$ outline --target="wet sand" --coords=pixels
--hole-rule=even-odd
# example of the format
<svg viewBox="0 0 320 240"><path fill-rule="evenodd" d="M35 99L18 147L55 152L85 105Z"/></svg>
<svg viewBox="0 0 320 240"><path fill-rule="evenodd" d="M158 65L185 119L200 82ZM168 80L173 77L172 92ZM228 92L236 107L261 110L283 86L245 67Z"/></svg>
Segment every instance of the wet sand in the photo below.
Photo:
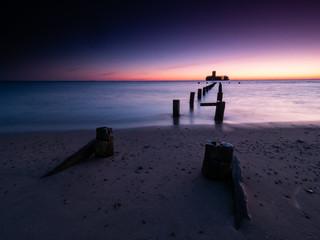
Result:
<svg viewBox="0 0 320 240"><path fill-rule="evenodd" d="M0 134L0 234L2 239L175 239L320 239L320 129L319 124L308 123L302 124L287 123L285 124L253 125L241 126L224 124L214 125L155 127L127 129L114 129L115 155L106 159L92 157L55 175L41 179L39 178L95 137L95 129L85 131L24 133ZM251 221L244 221L239 231L235 230L231 189L228 183L205 180L201 174L201 169L206 140L224 141L233 144L242 169L251 217Z"/></svg>

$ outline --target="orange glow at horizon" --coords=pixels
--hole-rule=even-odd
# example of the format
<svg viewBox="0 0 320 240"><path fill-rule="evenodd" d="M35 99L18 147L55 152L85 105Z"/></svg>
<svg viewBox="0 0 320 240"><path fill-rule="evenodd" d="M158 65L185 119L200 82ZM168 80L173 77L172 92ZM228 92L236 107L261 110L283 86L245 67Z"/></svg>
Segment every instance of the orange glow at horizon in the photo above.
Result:
<svg viewBox="0 0 320 240"><path fill-rule="evenodd" d="M37 65L27 65L25 71L21 72L21 79L26 75L33 75L35 80L41 80L45 79L54 81L58 80L77 81L154 81L205 80L206 76L211 75L211 71L216 71L217 76L228 75L230 80L250 80L295 79L320 79L320 49L304 51L272 51L256 54L240 54L236 55L208 57L204 56L196 56L184 59L165 59L157 61L128 61L119 63L115 62L110 65L104 63L87 60L89 61L82 67L81 66L77 69L65 69L66 63L62 61L57 64L50 62L42 62Z"/></svg>
<svg viewBox="0 0 320 240"><path fill-rule="evenodd" d="M144 66L140 66L128 67L125 72L117 72L112 76L96 79L99 80L148 80L154 81L177 80L204 80L207 75L211 75L211 71L216 70L218 75L228 75L231 80L251 80L284 79L320 79L320 49L312 52L308 51L300 52L290 51L282 52L276 51L258 55L245 55L237 57L204 61L194 59L194 62L178 63L174 67L172 63L160 68L157 64Z"/></svg>

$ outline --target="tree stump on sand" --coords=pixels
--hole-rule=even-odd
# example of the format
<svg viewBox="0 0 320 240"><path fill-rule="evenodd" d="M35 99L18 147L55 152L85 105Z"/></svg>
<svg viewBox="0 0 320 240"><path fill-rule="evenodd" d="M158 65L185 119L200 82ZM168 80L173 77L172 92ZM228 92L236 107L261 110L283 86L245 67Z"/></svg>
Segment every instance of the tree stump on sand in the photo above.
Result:
<svg viewBox="0 0 320 240"><path fill-rule="evenodd" d="M243 179L241 170L238 158L235 156L233 157L232 168L232 184L233 200L235 219L235 224L237 229L239 229L241 224L242 219L248 219L250 220L251 218L248 211L247 203L247 199L245 191L243 184Z"/></svg>
<svg viewBox="0 0 320 240"><path fill-rule="evenodd" d="M101 127L96 129L96 133L95 152L95 156L98 157L108 157L113 156L114 152L114 148L113 135L112 128L105 127Z"/></svg>
<svg viewBox="0 0 320 240"><path fill-rule="evenodd" d="M202 173L206 179L220 181L227 180L230 176L232 168L233 150L233 145L227 143L221 142L223 143L217 143L213 141L208 141L205 147L205 154L202 167Z"/></svg>

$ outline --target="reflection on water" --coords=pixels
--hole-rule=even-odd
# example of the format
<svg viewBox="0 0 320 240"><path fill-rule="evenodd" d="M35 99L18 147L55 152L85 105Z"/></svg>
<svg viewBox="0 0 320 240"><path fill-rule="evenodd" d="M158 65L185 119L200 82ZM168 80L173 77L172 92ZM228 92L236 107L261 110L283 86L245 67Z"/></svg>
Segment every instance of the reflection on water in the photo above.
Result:
<svg viewBox="0 0 320 240"><path fill-rule="evenodd" d="M0 131L58 130L94 128L98 126L110 126L115 128L128 127L182 124L214 124L215 107L199 107L200 102L215 102L217 98L217 85L200 100L196 97L192 108L189 103L190 92L197 92L197 89L206 86L206 82L190 81L192 82L12 82L0 82ZM223 82L223 100L226 101L225 122L232 123L263 122L294 121L307 121L320 120L320 81L293 80L289 81L241 81L240 85L237 81ZM176 121L172 117L172 99L180 99L180 117Z"/></svg>
<svg viewBox="0 0 320 240"><path fill-rule="evenodd" d="M178 117L172 117L173 121L173 125L179 125L180 123L179 119L180 121L180 118Z"/></svg>

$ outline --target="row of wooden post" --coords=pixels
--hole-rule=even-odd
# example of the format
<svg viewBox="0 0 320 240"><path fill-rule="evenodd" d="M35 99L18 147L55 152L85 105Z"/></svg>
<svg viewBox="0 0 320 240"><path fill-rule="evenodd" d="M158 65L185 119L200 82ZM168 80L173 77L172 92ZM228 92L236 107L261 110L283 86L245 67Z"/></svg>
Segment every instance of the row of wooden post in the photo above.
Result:
<svg viewBox="0 0 320 240"><path fill-rule="evenodd" d="M205 95L205 94L215 86L216 82L213 83L205 87L198 89L198 95L197 93L198 100L201 100L203 94L204 97ZM191 91L190 96L190 105L194 103L194 96L192 99L191 97L191 93L195 94L195 92L192 92Z"/></svg>
<svg viewBox="0 0 320 240"><path fill-rule="evenodd" d="M200 106L215 106L216 108L214 120L217 122L222 122L224 117L225 103L223 100L222 84L220 83L219 82L219 87L217 95L217 102L213 103L201 103ZM201 88L198 89L198 100L201 100L202 96L206 96L204 95L215 86L216 82L213 83L205 87ZM175 117L175 118L180 116L180 100L174 98L173 103L173 117ZM194 105L195 92L190 92L190 101L189 99L190 108L192 109Z"/></svg>
<svg viewBox="0 0 320 240"><path fill-rule="evenodd" d="M174 99L173 102L173 117L179 117L180 115L180 100L176 99ZM212 89L216 83L216 82L204 87L202 88L204 89L198 89L198 99L201 99L203 93L203 96L205 96L205 93ZM189 100L190 108L193 108L194 104L195 92L190 92L190 98Z"/></svg>
<svg viewBox="0 0 320 240"><path fill-rule="evenodd" d="M216 107L215 116L214 118L216 122L222 122L224 118L225 102L222 101L223 98L222 85L223 84L219 83L219 87L217 95L217 102L213 103L201 103L200 106L214 106Z"/></svg>

